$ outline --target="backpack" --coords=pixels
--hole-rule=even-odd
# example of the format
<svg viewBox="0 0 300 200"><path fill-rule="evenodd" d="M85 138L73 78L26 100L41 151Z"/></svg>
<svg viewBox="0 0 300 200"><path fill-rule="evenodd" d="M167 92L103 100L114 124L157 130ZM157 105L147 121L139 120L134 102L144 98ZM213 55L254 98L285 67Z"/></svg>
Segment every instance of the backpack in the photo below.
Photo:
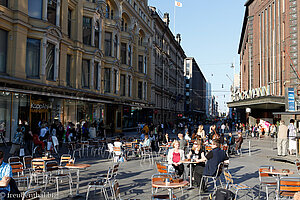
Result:
<svg viewBox="0 0 300 200"><path fill-rule="evenodd" d="M234 200L235 196L235 195L232 191L225 189L217 189L215 196L215 200Z"/></svg>

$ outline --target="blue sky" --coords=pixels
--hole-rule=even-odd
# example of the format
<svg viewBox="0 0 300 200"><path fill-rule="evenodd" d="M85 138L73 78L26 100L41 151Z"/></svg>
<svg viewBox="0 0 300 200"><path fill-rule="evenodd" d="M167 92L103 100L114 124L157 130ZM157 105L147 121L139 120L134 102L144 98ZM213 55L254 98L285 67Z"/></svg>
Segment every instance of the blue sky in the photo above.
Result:
<svg viewBox="0 0 300 200"><path fill-rule="evenodd" d="M182 37L182 45L185 52L188 57L194 57L199 65L207 80L211 82L213 93L216 97L222 111L225 111L226 105L224 102L230 101L230 86L232 83L226 75L227 73L233 80L233 70L230 66L235 60L236 66L236 74L239 69L239 55L237 54L245 8L244 6L245 0L177 0L184 5L180 8L176 7L176 33L180 33ZM161 13L170 12L170 27L173 32L174 24L174 10L175 0L149 0L149 5L155 7L161 11ZM224 88L221 87L223 83Z"/></svg>

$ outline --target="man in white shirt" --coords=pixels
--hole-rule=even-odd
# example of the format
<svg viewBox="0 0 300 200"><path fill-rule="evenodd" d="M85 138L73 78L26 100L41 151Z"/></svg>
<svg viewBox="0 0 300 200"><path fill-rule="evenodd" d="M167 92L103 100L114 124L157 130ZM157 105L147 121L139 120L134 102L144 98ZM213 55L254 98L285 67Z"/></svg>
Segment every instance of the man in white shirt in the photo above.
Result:
<svg viewBox="0 0 300 200"><path fill-rule="evenodd" d="M225 129L226 127L224 123L221 125L221 132L224 133L225 133Z"/></svg>

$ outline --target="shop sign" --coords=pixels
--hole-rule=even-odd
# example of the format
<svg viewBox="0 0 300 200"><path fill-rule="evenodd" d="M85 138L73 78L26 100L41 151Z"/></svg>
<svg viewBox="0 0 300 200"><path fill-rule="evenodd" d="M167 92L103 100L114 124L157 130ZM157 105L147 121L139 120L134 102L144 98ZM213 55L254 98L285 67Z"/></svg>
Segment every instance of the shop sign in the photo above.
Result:
<svg viewBox="0 0 300 200"><path fill-rule="evenodd" d="M289 111L295 111L295 95L294 88L288 88L288 107Z"/></svg>
<svg viewBox="0 0 300 200"><path fill-rule="evenodd" d="M36 102L34 100L31 104L31 107L30 107L33 112L35 111L36 112L41 112L46 111L50 108L49 104L42 102L38 101L40 102Z"/></svg>
<svg viewBox="0 0 300 200"><path fill-rule="evenodd" d="M252 99L264 96L269 96L270 94L270 88L268 85L267 87L263 86L264 87L252 89L247 91L237 92L233 94L232 95L232 101L237 101L249 99Z"/></svg>

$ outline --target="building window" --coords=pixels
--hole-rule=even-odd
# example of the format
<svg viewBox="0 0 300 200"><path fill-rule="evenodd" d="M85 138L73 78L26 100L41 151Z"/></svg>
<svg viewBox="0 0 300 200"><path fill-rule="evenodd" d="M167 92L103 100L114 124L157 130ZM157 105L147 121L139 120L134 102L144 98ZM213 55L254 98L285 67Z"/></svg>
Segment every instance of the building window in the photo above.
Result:
<svg viewBox="0 0 300 200"><path fill-rule="evenodd" d="M145 55L144 60L144 73L147 74L147 57Z"/></svg>
<svg viewBox="0 0 300 200"><path fill-rule="evenodd" d="M71 86L71 55L67 55L66 71L66 84L67 86Z"/></svg>
<svg viewBox="0 0 300 200"><path fill-rule="evenodd" d="M114 93L117 94L118 90L118 71L116 70L114 70L114 84L113 89L114 87Z"/></svg>
<svg viewBox="0 0 300 200"><path fill-rule="evenodd" d="M92 22L92 18L87 17L83 17L83 43L87 45L91 45L91 38Z"/></svg>
<svg viewBox="0 0 300 200"><path fill-rule="evenodd" d="M94 89L97 90L99 89L99 84L98 80L99 74L98 65L99 63L98 62L94 62Z"/></svg>
<svg viewBox="0 0 300 200"><path fill-rule="evenodd" d="M114 10L112 8L110 14L110 19L112 19L113 21L114 17Z"/></svg>
<svg viewBox="0 0 300 200"><path fill-rule="evenodd" d="M123 74L121 74L120 79L120 83L121 87L120 91L121 95L120 93L121 96L125 96L125 84L126 86L125 82L126 80L125 79L125 75Z"/></svg>
<svg viewBox="0 0 300 200"><path fill-rule="evenodd" d="M121 63L124 64L128 64L126 63L127 57L127 51L126 53L127 48L127 44L125 43L121 43Z"/></svg>
<svg viewBox="0 0 300 200"><path fill-rule="evenodd" d="M57 0L48 0L47 13L47 18L48 22L53 24L56 25L56 14L57 4Z"/></svg>
<svg viewBox="0 0 300 200"><path fill-rule="evenodd" d="M106 8L106 13L105 17L108 19L109 19L110 11L110 7L107 3Z"/></svg>
<svg viewBox="0 0 300 200"><path fill-rule="evenodd" d="M104 92L106 93L110 93L110 86L111 70L109 68L105 68L104 73Z"/></svg>
<svg viewBox="0 0 300 200"><path fill-rule="evenodd" d="M127 32L127 23L125 19L123 18L122 17L121 26L121 31Z"/></svg>
<svg viewBox="0 0 300 200"><path fill-rule="evenodd" d="M42 14L43 0L28 0L28 16L39 19L42 19ZM1 3L1 0L0 1Z"/></svg>
<svg viewBox="0 0 300 200"><path fill-rule="evenodd" d="M100 21L96 20L95 25L95 32L94 43L96 48L99 48L99 22Z"/></svg>
<svg viewBox="0 0 300 200"><path fill-rule="evenodd" d="M140 46L143 46L143 37L140 33L138 43Z"/></svg>
<svg viewBox="0 0 300 200"><path fill-rule="evenodd" d="M128 76L128 97L131 97L131 86L132 84L130 83L132 82L131 78L132 80L131 76Z"/></svg>
<svg viewBox="0 0 300 200"><path fill-rule="evenodd" d="M138 72L143 73L143 57L144 56L140 55L138 57Z"/></svg>
<svg viewBox="0 0 300 200"><path fill-rule="evenodd" d="M40 62L40 40L29 38L27 38L26 55L26 73L27 77L34 78L39 78Z"/></svg>
<svg viewBox="0 0 300 200"><path fill-rule="evenodd" d="M128 65L131 65L131 59L132 61L131 57L132 59L132 54L131 45L128 45Z"/></svg>
<svg viewBox="0 0 300 200"><path fill-rule="evenodd" d="M118 58L117 57L118 49L118 37L119 36L115 35L114 42L114 57Z"/></svg>
<svg viewBox="0 0 300 200"><path fill-rule="evenodd" d="M71 38L72 24L72 10L68 8L68 37Z"/></svg>
<svg viewBox="0 0 300 200"><path fill-rule="evenodd" d="M8 32L4 30L0 29L0 39L1 37L0 44L0 73L6 73L6 69L7 55L7 46Z"/></svg>
<svg viewBox="0 0 300 200"><path fill-rule="evenodd" d="M143 85L141 81L139 81L138 84L138 98L141 99L142 99L142 91L143 87L142 89Z"/></svg>
<svg viewBox="0 0 300 200"><path fill-rule="evenodd" d="M105 56L113 56L111 55L112 53L112 33L110 32L105 32Z"/></svg>
<svg viewBox="0 0 300 200"><path fill-rule="evenodd" d="M82 62L82 87L85 88L89 88L90 72L90 60L83 59Z"/></svg>
<svg viewBox="0 0 300 200"><path fill-rule="evenodd" d="M0 5L7 7L8 7L8 0L0 0Z"/></svg>
<svg viewBox="0 0 300 200"><path fill-rule="evenodd" d="M144 82L144 98L146 101L147 97L147 84L148 83Z"/></svg>
<svg viewBox="0 0 300 200"><path fill-rule="evenodd" d="M46 56L46 76L47 80L54 81L54 75L55 59L55 45L51 43L47 43Z"/></svg>

